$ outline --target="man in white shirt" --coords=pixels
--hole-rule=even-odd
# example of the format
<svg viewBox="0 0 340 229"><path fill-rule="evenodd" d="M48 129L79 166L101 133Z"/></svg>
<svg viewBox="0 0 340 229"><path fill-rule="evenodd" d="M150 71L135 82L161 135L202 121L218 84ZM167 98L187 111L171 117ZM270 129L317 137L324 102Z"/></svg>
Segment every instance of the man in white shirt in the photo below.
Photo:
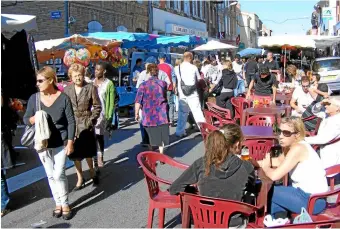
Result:
<svg viewBox="0 0 340 229"><path fill-rule="evenodd" d="M198 94L197 90L193 91L190 95L184 95L182 88L182 82L187 86L191 86L195 85L200 79L200 75L198 70L196 66L191 63L193 59L193 54L190 52L185 52L183 56L183 63L179 65L179 67L174 69L177 77L178 87L179 102L178 119L176 131L176 136L181 137L186 135L185 129L188 115L191 110L196 123L201 122L206 122L202 112Z"/></svg>
<svg viewBox="0 0 340 229"><path fill-rule="evenodd" d="M150 76L147 72L147 70L143 70L139 75L136 85L136 88L139 88L140 84L142 84L142 83L150 78ZM163 71L159 70L158 77L159 80L162 80L166 82L168 86L171 84L170 80L166 73ZM147 66L150 64L157 64L157 60L155 57L151 56L145 60L145 69L147 69Z"/></svg>
<svg viewBox="0 0 340 229"><path fill-rule="evenodd" d="M243 64L240 59L240 55L238 54L235 55L235 59L232 63L233 69L237 76L238 80L237 88L235 89L234 90L234 96L236 96L241 93L244 93L245 91L245 86L243 76Z"/></svg>
<svg viewBox="0 0 340 229"><path fill-rule="evenodd" d="M322 102L326 109L326 116L321 123L317 135L310 137L306 137L305 140L310 144L323 145L340 138L340 98L332 98L330 99L326 99ZM337 141L331 144L320 147L320 155L324 168L330 167L334 165L340 164L340 141Z"/></svg>
<svg viewBox="0 0 340 229"><path fill-rule="evenodd" d="M308 78L305 76L301 78L301 86L295 88L291 99L290 104L293 110L292 112L292 116L296 116L301 117L302 114L305 110L314 100L313 96L312 95L309 90L310 86L310 82Z"/></svg>

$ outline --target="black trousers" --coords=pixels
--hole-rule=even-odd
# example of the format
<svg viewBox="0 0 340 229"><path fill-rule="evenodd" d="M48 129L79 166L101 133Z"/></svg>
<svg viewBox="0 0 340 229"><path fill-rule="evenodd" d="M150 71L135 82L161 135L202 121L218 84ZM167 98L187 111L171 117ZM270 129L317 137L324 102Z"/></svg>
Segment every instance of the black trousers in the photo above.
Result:
<svg viewBox="0 0 340 229"><path fill-rule="evenodd" d="M216 104L221 107L224 108L229 109L231 114L231 117L234 118L234 111L233 107L231 103L231 98L234 97L234 93L233 91L231 92L225 92L221 93L217 98L216 96Z"/></svg>
<svg viewBox="0 0 340 229"><path fill-rule="evenodd" d="M246 74L246 80L248 89L249 88L250 83L252 79L255 75L256 74Z"/></svg>

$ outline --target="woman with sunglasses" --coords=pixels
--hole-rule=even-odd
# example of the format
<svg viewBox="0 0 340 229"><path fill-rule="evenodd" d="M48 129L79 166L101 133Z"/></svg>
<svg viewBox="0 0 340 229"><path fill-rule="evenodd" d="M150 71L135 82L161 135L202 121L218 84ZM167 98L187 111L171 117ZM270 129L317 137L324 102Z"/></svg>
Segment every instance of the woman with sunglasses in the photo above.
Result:
<svg viewBox="0 0 340 229"><path fill-rule="evenodd" d="M313 148L304 140L305 136L305 130L304 125L301 119L295 116L282 119L279 131L279 142L283 149L284 153L277 158L270 158L270 154L267 154L264 160L258 162L265 173L271 180L276 181L281 179L289 173L292 182L292 186L274 186L274 189L270 209L271 215L275 218L283 218L287 217L287 212L300 213L302 207L307 208L308 201L310 196L328 191L328 187L324 169L321 161ZM313 214L318 214L323 211L326 205L326 202L323 198L316 201ZM275 169L271 167L276 167Z"/></svg>
<svg viewBox="0 0 340 229"><path fill-rule="evenodd" d="M57 78L55 70L48 66L41 69L37 72L37 84L39 92L31 96L28 102L27 109L25 114L23 120L26 125L31 126L35 124L35 114L37 110L36 97L40 95L40 104L41 110L45 111L48 115L48 126L51 132L50 138L48 140L47 149L38 153L40 159L44 167L56 206L52 216L58 218L62 216L65 220L69 220L73 216L69 206L68 197L68 184L67 177L65 173L65 165L67 156L73 153L73 142L75 135L75 120L71 102L69 97L65 94L57 90Z"/></svg>

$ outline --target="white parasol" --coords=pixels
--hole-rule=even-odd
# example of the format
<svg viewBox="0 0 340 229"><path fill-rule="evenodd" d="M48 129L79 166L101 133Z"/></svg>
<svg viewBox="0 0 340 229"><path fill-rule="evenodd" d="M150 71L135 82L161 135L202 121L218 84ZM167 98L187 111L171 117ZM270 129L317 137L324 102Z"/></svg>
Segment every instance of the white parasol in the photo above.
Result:
<svg viewBox="0 0 340 229"><path fill-rule="evenodd" d="M217 41L212 40L212 41L207 42L207 43L195 48L193 51L216 51L226 49L237 49L238 47L228 44Z"/></svg>

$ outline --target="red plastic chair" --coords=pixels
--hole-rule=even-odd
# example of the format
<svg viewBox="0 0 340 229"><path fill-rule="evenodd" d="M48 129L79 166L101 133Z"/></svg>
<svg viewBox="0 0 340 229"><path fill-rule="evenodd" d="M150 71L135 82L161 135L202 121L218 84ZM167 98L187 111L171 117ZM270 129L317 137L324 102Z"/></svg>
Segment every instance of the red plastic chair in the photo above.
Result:
<svg viewBox="0 0 340 229"><path fill-rule="evenodd" d="M224 118L217 114L213 112L206 110L204 110L203 113L207 123L214 126L219 127L217 126L221 127L225 125L226 124L230 123L234 123L234 121L230 119Z"/></svg>
<svg viewBox="0 0 340 229"><path fill-rule="evenodd" d="M206 197L192 194L185 193L181 193L182 211L182 228L190 228L190 212L192 213L193 219L193 223L195 228L228 228L230 216L234 213L240 213L248 217L252 214L257 212L259 208L245 203L231 200L222 199Z"/></svg>
<svg viewBox="0 0 340 229"><path fill-rule="evenodd" d="M242 97L233 97L232 99L231 97L231 102L234 107L235 112L235 116L234 119L237 120L241 120L244 108L245 109L251 107L251 102Z"/></svg>
<svg viewBox="0 0 340 229"><path fill-rule="evenodd" d="M335 190L334 188L335 176L339 174L340 174L340 165L336 165L326 169L326 175L329 180L330 180L330 187L331 185L330 191L324 193L311 195L308 202L307 209L308 212L311 216L313 211L316 200L322 198L326 198L332 196L337 195L337 199L335 203L327 203L327 206L325 210L320 214L317 216L320 217L332 218L334 217L338 218L338 219L340 223L340 188L339 188Z"/></svg>
<svg viewBox="0 0 340 229"><path fill-rule="evenodd" d="M203 123L199 122L198 124L200 128L201 133L204 141L206 140L206 138L210 132L215 131L213 130L218 130L218 128L212 125L207 123Z"/></svg>
<svg viewBox="0 0 340 229"><path fill-rule="evenodd" d="M249 149L249 153L250 157L257 161L258 160L263 160L265 157L266 153L269 153L271 149L271 148L274 144L273 140L271 139L248 139L244 141L243 144L245 146Z"/></svg>
<svg viewBox="0 0 340 229"><path fill-rule="evenodd" d="M157 152L147 151L138 154L137 159L143 170L149 193L149 204L148 223L147 227L152 228L153 217L154 213L154 209L159 208L159 228L164 228L165 208L181 208L180 199L178 196L170 195L169 191L160 191L159 184L171 185L172 182L161 178L157 176L156 171L156 163L159 161L174 167L184 170L188 168L189 166L173 159L163 154Z"/></svg>
<svg viewBox="0 0 340 229"><path fill-rule="evenodd" d="M226 119L232 120L231 116L230 111L229 109L222 108L215 104L210 102L206 102L206 103L208 110Z"/></svg>
<svg viewBox="0 0 340 229"><path fill-rule="evenodd" d="M275 118L276 117L272 116L255 115L250 117L246 120L246 125L249 126L253 126L251 125L258 126L268 126L272 127L275 123ZM280 120L278 120L278 123L280 123Z"/></svg>
<svg viewBox="0 0 340 229"><path fill-rule="evenodd" d="M315 116L312 116L302 119L303 122L311 120L317 118L317 122L314 130L312 131L306 131L306 136L316 136L318 132L319 127L322 121L322 119L318 117Z"/></svg>

